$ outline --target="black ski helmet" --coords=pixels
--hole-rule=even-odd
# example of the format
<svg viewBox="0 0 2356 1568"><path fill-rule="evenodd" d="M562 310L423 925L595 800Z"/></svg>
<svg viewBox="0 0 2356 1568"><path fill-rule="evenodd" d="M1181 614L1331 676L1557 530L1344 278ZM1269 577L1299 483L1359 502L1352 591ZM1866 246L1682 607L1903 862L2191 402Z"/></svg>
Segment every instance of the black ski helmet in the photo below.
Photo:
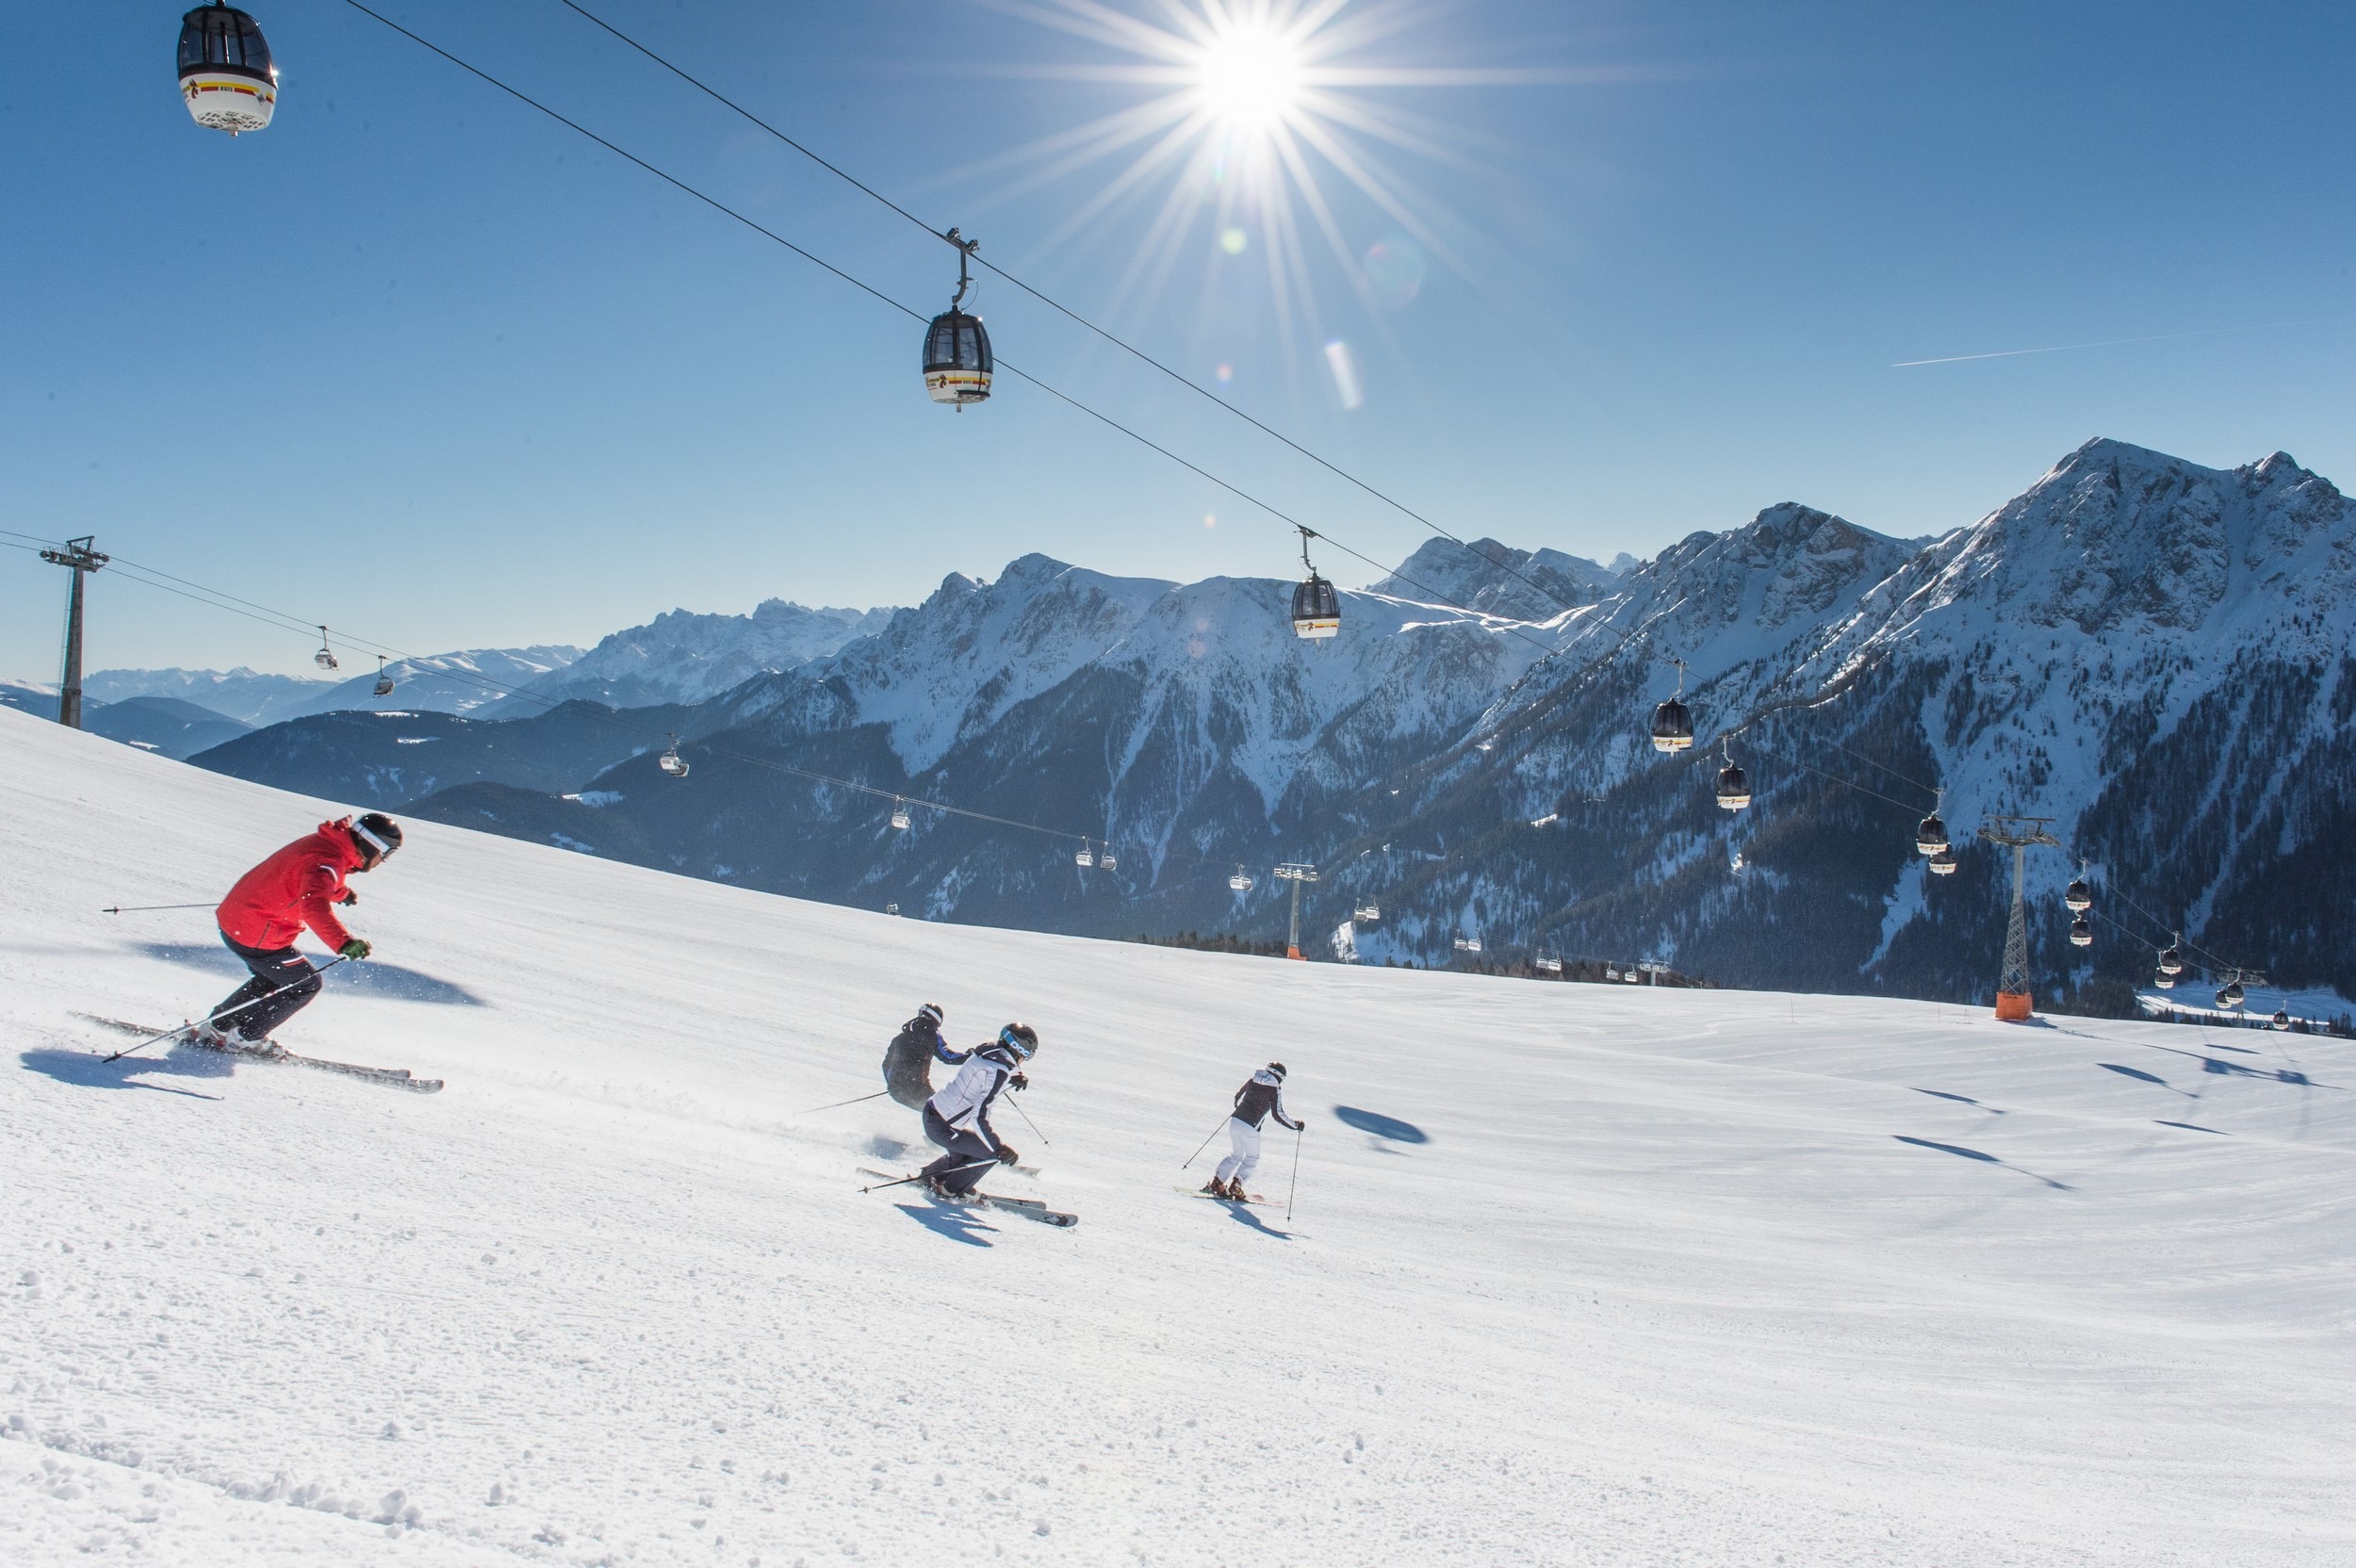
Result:
<svg viewBox="0 0 2356 1568"><path fill-rule="evenodd" d="M928 1021L936 1029L945 1021L945 1015L942 1008L937 1004L928 1002L921 1006L918 1013L919 1021Z"/></svg>
<svg viewBox="0 0 2356 1568"><path fill-rule="evenodd" d="M1287 1071L1285 1065L1280 1061L1268 1063L1267 1070L1272 1074L1280 1083L1285 1078Z"/></svg>
<svg viewBox="0 0 2356 1568"><path fill-rule="evenodd" d="M367 856L367 864L371 867L385 860L401 846L403 836L401 826L384 813L369 811L352 824L353 836Z"/></svg>
<svg viewBox="0 0 2356 1568"><path fill-rule="evenodd" d="M1021 1059L1027 1060L1034 1055L1038 1048L1038 1037L1036 1031L1026 1023L1009 1022L1000 1031L999 1041L1006 1046Z"/></svg>

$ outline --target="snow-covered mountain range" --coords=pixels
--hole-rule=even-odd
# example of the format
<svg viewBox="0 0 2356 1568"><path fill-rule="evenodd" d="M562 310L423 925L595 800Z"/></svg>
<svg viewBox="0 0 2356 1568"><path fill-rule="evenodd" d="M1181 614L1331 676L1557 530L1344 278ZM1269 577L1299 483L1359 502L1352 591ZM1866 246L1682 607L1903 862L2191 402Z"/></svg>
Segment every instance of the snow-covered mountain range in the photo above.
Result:
<svg viewBox="0 0 2356 1568"><path fill-rule="evenodd" d="M2282 455L2227 471L2102 439L2075 450L2006 507L1929 543L1896 539L1793 502L1613 567L1483 540L1429 545L1374 589L1345 594L1343 633L1323 645L1291 637L1284 581L1121 580L1028 555L990 583L952 575L926 602L801 668L761 674L656 726L619 715L564 726L573 767L601 744L610 762L576 776L573 809L629 821L629 857L744 884L949 918L1079 931L1282 930L1287 893L1265 874L1279 859L1317 864L1303 927L1331 932L1367 902L1383 912L1350 943L1360 960L1450 961L1458 939L1479 938L1490 957L1651 956L1726 981L1971 998L1991 989L2009 871L1970 830L2000 810L2047 815L2071 853L2032 858L2037 988L2127 1005L2157 946L2181 928L2206 970L2233 962L2356 995L2356 858L2336 832L2356 785L2348 730L2356 520L2335 488ZM299 749L307 784L384 805L384 733L247 737L206 761L267 780ZM918 809L910 831L889 828L890 804L778 771L782 764L1112 844L1117 871L1075 867L1075 843ZM2096 946L2071 949L2055 898L2081 855L2102 890ZM1644 723L1679 679L1702 743L1681 759L1655 753ZM1940 795L1964 867L1933 883L1911 841ZM531 750L527 720L466 778L547 792L500 760ZM1727 756L1748 770L1757 802L1739 815L1717 809L1710 784ZM692 778L664 778L647 755L672 728L687 739ZM532 807L512 827L545 839L552 808ZM466 821L497 826L501 806L478 795ZM1241 861L1256 886L1237 895L1226 884Z"/></svg>
<svg viewBox="0 0 2356 1568"><path fill-rule="evenodd" d="M557 701L582 698L622 708L707 700L765 672L795 669L886 625L893 612L891 609L810 608L771 597L746 616L672 610L649 623L608 635L587 653L521 684L524 694L505 700L491 716L514 717L542 710Z"/></svg>

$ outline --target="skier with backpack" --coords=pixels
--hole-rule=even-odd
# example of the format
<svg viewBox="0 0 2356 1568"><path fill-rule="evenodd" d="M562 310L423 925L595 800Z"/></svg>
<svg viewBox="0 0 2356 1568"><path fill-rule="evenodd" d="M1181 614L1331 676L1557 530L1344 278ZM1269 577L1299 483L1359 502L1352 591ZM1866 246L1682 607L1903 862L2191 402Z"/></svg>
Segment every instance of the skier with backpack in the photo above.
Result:
<svg viewBox="0 0 2356 1568"><path fill-rule="evenodd" d="M318 830L280 849L242 875L216 909L222 942L245 963L253 976L188 1031L193 1043L212 1049L284 1054L268 1037L312 1000L323 987L316 968L292 946L306 927L344 959L361 960L370 956L371 944L351 933L335 915L335 906L352 906L359 900L345 879L381 865L402 844L402 828L382 812L321 823Z"/></svg>
<svg viewBox="0 0 2356 1568"><path fill-rule="evenodd" d="M1261 1126L1271 1114L1279 1124L1299 1133L1306 1123L1288 1117L1282 1103L1281 1087L1287 1072L1284 1062L1271 1062L1258 1070L1235 1093L1229 1127L1232 1152L1220 1161L1210 1182L1201 1190L1207 1195L1237 1201L1250 1201L1245 1184L1257 1168L1261 1155Z"/></svg>
<svg viewBox="0 0 2356 1568"><path fill-rule="evenodd" d="M1028 1086L1023 1066L1037 1053L1039 1036L1027 1023L1010 1022L990 1042L967 1054L955 1079L924 1104L924 1125L927 1138L945 1152L920 1173L928 1191L944 1200L960 1201L975 1187L990 1162L1014 1165L1020 1156L1014 1147L998 1137L990 1122L990 1109L1003 1090Z"/></svg>
<svg viewBox="0 0 2356 1568"><path fill-rule="evenodd" d="M927 1003L905 1024L888 1047L881 1067L891 1099L909 1109L923 1111L933 1094L929 1070L932 1060L961 1068L971 1054L953 1051L940 1033L945 1016L940 1004Z"/></svg>

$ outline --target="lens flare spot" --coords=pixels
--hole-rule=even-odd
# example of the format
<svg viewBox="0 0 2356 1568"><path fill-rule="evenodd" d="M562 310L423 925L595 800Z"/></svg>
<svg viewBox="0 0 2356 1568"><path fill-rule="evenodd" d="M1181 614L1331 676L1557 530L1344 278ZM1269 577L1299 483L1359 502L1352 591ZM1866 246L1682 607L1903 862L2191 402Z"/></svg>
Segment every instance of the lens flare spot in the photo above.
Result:
<svg viewBox="0 0 2356 1568"><path fill-rule="evenodd" d="M1219 247L1227 254L1233 256L1242 254L1249 245L1249 237L1243 229L1236 227L1230 227L1223 230L1219 237Z"/></svg>
<svg viewBox="0 0 2356 1568"><path fill-rule="evenodd" d="M1232 365L1227 363L1220 363L1216 367L1215 375L1218 382L1223 385L1231 384L1234 378L1234 370Z"/></svg>
<svg viewBox="0 0 2356 1568"><path fill-rule="evenodd" d="M1399 310L1417 297L1428 271L1428 261L1422 248L1410 239L1393 237L1377 243L1367 249L1361 269L1372 295L1384 309Z"/></svg>
<svg viewBox="0 0 2356 1568"><path fill-rule="evenodd" d="M1217 518L1215 514L1205 514L1203 518L1203 527L1206 530L1216 529L1217 524Z"/></svg>
<svg viewBox="0 0 2356 1568"><path fill-rule="evenodd" d="M1344 340L1333 339L1325 346L1324 354L1338 397L1345 410L1354 410L1363 406L1365 400L1363 386L1351 350Z"/></svg>

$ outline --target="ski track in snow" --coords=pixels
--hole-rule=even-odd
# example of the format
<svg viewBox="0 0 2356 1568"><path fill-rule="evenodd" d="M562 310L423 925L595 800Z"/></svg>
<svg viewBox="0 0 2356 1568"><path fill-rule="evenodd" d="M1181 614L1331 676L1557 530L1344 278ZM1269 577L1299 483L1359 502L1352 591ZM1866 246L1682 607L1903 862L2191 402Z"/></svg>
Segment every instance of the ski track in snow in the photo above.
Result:
<svg viewBox="0 0 2356 1568"><path fill-rule="evenodd" d="M229 989L229 973L172 957L210 939L205 911L109 918L101 905L205 897L331 808L0 711L0 1561L538 1563L1542 1564L2309 1564L2352 1560L2349 1311L2356 1048L2335 1039L2074 1020L2024 1029L1920 1003L1532 984L1277 962L928 923L779 899L422 823L351 914L386 959L445 983L434 1002L338 983L284 1033L295 1050L448 1078L438 1097L189 1052L101 1067L120 1040L74 1011L172 1023ZM998 1119L1042 1174L990 1182L1079 1213L1072 1232L858 1187L860 1164L914 1168L915 1119L887 1102L800 1114L867 1089L892 1027L931 998L962 1045L1020 1016L1044 1037L1024 1106L1055 1141ZM1190 1201L1171 1184L1252 1066L1286 1059L1289 1103L1308 1116L1296 1215ZM1426 1142L1353 1131L1337 1104L1412 1123ZM1253 1185L1283 1195L1293 1145L1277 1135Z"/></svg>

